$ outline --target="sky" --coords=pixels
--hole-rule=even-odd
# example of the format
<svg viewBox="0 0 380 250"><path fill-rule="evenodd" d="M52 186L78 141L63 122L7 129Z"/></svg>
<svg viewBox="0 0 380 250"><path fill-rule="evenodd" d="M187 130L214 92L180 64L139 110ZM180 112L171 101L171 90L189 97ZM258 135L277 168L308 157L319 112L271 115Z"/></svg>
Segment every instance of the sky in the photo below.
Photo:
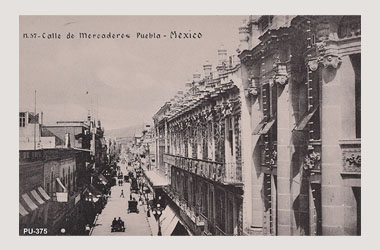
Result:
<svg viewBox="0 0 380 250"><path fill-rule="evenodd" d="M239 42L238 28L247 17L243 16L20 16L20 58L19 111L34 111L34 94L36 89L37 112L44 111L44 124L52 124L59 120L85 120L89 109L93 116L100 120L105 130L133 126L147 122L152 123L152 116L179 90L183 89L186 81L192 78L192 74L197 71L203 73L203 65L207 60L211 62L214 71L217 63L217 49L223 45L227 50L229 55L236 54ZM130 34L130 39L78 39L79 32L96 33L117 33ZM188 32L202 32L201 39L176 39L162 38L163 34L169 35L171 31ZM137 33L161 33L161 39L144 39L136 37ZM25 38L24 33L31 37L35 32L37 37L46 34L60 34L62 39ZM69 32L75 35L75 39L65 39Z"/></svg>

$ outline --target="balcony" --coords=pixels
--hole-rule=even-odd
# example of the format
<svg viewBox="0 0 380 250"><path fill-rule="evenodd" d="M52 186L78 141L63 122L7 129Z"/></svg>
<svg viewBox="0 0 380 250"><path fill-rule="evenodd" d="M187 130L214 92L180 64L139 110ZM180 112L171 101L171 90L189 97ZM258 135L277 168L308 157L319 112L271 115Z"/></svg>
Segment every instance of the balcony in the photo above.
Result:
<svg viewBox="0 0 380 250"><path fill-rule="evenodd" d="M164 154L164 162L173 166L184 170L213 181L216 181L225 185L242 185L242 170L241 163L223 163L204 160L184 157L182 156L176 156L168 154Z"/></svg>
<svg viewBox="0 0 380 250"><path fill-rule="evenodd" d="M193 224L197 227L199 227L203 230L205 227L207 223L207 219L201 215L200 210L198 207L194 207L189 205L188 202L177 193L173 191L170 187L166 186L168 187L163 187L164 190L173 203L177 204L176 205L180 210L180 215L185 216L190 219Z"/></svg>
<svg viewBox="0 0 380 250"><path fill-rule="evenodd" d="M342 152L342 166L343 164L342 174L359 175L361 174L361 140L359 139L355 139L353 140L340 140L339 142Z"/></svg>

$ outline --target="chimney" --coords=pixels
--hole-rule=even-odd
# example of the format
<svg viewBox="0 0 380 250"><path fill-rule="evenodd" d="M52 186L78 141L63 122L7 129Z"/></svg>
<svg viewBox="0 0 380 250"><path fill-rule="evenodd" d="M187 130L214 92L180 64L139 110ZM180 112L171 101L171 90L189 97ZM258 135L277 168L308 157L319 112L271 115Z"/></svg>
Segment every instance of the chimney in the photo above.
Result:
<svg viewBox="0 0 380 250"><path fill-rule="evenodd" d="M91 121L91 117L90 110L88 110L88 114L87 119L89 123Z"/></svg>
<svg viewBox="0 0 380 250"><path fill-rule="evenodd" d="M193 76L193 81L197 83L200 81L201 75L198 71L194 73Z"/></svg>
<svg viewBox="0 0 380 250"><path fill-rule="evenodd" d="M70 133L66 133L65 136L65 148L70 148L71 147L70 140Z"/></svg>
<svg viewBox="0 0 380 250"><path fill-rule="evenodd" d="M205 75L205 78L210 78L211 74L212 66L207 59L205 63L203 66L204 71Z"/></svg>
<svg viewBox="0 0 380 250"><path fill-rule="evenodd" d="M188 79L185 84L185 90L188 91L192 86L192 81L189 79Z"/></svg>
<svg viewBox="0 0 380 250"><path fill-rule="evenodd" d="M246 21L247 20L243 20L243 24L239 27L239 38L240 42L239 49L241 52L245 50L249 49L248 40L249 42L249 27Z"/></svg>
<svg viewBox="0 0 380 250"><path fill-rule="evenodd" d="M41 111L40 124L44 125L43 124L43 112Z"/></svg>
<svg viewBox="0 0 380 250"><path fill-rule="evenodd" d="M218 50L218 66L228 65L227 64L227 49L224 48L223 43L220 48Z"/></svg>

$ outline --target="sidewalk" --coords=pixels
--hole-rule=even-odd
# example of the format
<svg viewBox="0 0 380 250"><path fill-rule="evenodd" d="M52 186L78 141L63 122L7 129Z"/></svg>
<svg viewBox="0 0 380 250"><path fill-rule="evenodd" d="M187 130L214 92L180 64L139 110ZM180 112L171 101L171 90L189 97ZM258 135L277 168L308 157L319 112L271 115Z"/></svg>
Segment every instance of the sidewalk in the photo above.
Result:
<svg viewBox="0 0 380 250"><path fill-rule="evenodd" d="M147 222L148 222L153 236L158 236L158 224L153 215L151 211L150 212L150 217L147 216L147 205L143 205L144 212L146 216L147 220Z"/></svg>

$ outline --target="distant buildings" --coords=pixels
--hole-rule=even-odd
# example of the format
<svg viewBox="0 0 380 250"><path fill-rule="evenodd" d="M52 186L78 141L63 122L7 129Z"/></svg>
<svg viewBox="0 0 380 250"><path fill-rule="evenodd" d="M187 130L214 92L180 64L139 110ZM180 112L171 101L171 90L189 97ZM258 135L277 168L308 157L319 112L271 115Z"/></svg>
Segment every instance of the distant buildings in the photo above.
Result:
<svg viewBox="0 0 380 250"><path fill-rule="evenodd" d="M20 150L30 150L46 148L54 148L56 145L56 139L54 136L42 135L42 130L43 112L35 114L32 112L24 111L19 113L19 146Z"/></svg>

